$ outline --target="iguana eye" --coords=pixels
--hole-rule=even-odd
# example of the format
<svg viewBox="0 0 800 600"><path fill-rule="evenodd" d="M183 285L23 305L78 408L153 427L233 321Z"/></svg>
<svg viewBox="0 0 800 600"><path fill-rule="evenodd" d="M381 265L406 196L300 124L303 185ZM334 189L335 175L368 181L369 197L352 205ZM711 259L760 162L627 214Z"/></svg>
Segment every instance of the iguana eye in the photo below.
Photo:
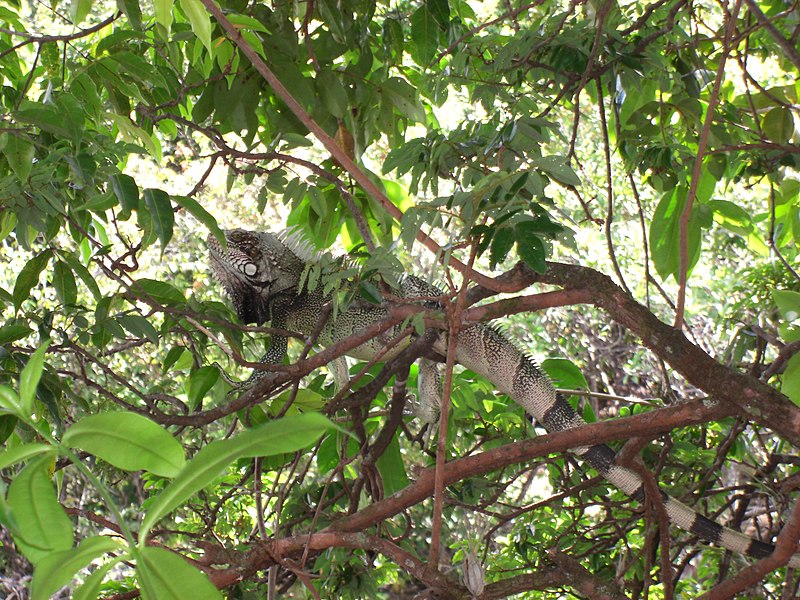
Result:
<svg viewBox="0 0 800 600"><path fill-rule="evenodd" d="M258 270L257 266L253 263L245 263L241 268L244 274L250 277L255 276Z"/></svg>

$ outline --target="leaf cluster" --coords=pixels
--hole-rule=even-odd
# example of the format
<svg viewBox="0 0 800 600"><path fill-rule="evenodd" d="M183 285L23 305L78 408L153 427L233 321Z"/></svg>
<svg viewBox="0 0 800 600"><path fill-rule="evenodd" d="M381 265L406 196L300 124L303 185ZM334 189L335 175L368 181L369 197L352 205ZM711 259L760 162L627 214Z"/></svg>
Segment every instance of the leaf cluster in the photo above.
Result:
<svg viewBox="0 0 800 600"><path fill-rule="evenodd" d="M436 464L433 427L403 412L419 374L410 352L382 365L354 364L347 387L339 390L314 368L342 369L309 346L292 344L289 364L263 366L257 359L278 331L238 325L207 274L203 237L224 238L222 226L262 228L273 211L318 249L341 243L349 260L321 258L304 273L304 286L335 295L334 311L386 301L404 270L442 280L447 295L412 311L402 326L421 341L426 325L440 327L458 309L448 303L471 278L499 286L519 273L548 274L554 258L615 273L618 305L633 296L711 355L768 386L763 412L800 402L800 276L800 173L796 7L774 0L733 3L546 1L490 5L463 0L263 2L189 0L119 1L75 0L65 12L9 2L0 7L0 407L0 522L32 566L32 597L48 597L69 584L79 599L139 591L149 598L219 597L218 586L238 595L261 592L261 572L275 565L279 592L312 597L382 597L430 588L447 597L465 597L483 583L491 596L543 597L568 587L585 596L610 581L634 597L696 597L740 563L678 535L667 548L656 519L558 453L533 465L512 461L483 477L463 477L445 489L444 510L421 498L400 505ZM642 459L670 493L737 526L747 523L771 539L795 498L796 439L740 407L739 412L642 443ZM549 358L542 365L590 423L607 415L634 416L702 393L665 367L670 348L642 349L626 329L580 307L556 322L526 316L508 327ZM450 457L471 457L518 446L535 428L521 409L473 372L455 370L445 442ZM747 582L766 598L795 595L796 584L774 572ZM416 567L440 541L462 578ZM584 571L551 561L554 547L581 561ZM538 306L570 303L563 284ZM348 518L367 518L354 537L341 528ZM498 281L480 274L522 263ZM254 369L250 390L232 381ZM542 328L552 345L535 342L535 328ZM268 84L264 68L287 90ZM418 241L433 252L420 259ZM348 431L332 428L322 411Z"/></svg>

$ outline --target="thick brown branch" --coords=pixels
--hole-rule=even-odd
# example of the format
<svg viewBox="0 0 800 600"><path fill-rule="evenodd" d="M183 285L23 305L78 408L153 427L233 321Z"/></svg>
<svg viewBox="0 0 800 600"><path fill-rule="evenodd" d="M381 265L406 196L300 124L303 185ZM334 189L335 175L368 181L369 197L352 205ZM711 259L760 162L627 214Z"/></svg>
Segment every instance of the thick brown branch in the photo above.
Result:
<svg viewBox="0 0 800 600"><path fill-rule="evenodd" d="M606 582L601 580L582 566L579 561L559 551L551 550L547 554L568 577L571 586L586 597L595 600L626 600L625 594L612 583Z"/></svg>
<svg viewBox="0 0 800 600"><path fill-rule="evenodd" d="M635 416L590 424L578 429L563 431L503 446L493 450L448 462L445 467L445 485L450 485L465 478L482 475L503 467L528 461L547 454L566 451L573 447L602 443L616 439L628 439L635 436L648 437L667 432L677 427L706 422L731 414L730 410L720 406L708 407L694 401L680 406L666 408ZM331 525L332 529L347 531L360 531L428 498L433 488L433 469L425 469L414 483L381 502L369 506L356 514L343 518Z"/></svg>
<svg viewBox="0 0 800 600"><path fill-rule="evenodd" d="M627 294L605 275L587 267L548 262L548 270L541 276L521 264L498 278L506 288L519 290L536 281L563 287L565 293L569 292L606 311L610 317L639 337L643 344L668 363L692 384L716 399L730 404L742 411L752 420L771 429L795 445L800 446L800 409L783 394L750 375L737 371L720 363L686 338L682 332L661 321L649 310ZM488 294L478 287L469 298L474 301ZM535 305L539 296L533 296L523 302ZM470 312L470 316L482 314Z"/></svg>
<svg viewBox="0 0 800 600"><path fill-rule="evenodd" d="M549 308L579 304L592 304L592 296L589 290L576 289L548 292L527 296L520 296L501 300L464 311L463 320L470 322L485 321L523 312L531 312Z"/></svg>
<svg viewBox="0 0 800 600"><path fill-rule="evenodd" d="M424 562L394 543L379 537L362 533L324 531L318 533L284 538L256 546L246 556L249 565L264 565L277 564L283 559L306 550L317 551L335 547L369 550L382 553L415 577L440 593L442 598L464 598L468 597L464 588L448 577L437 572L428 571ZM244 579L255 570L248 569L230 569L209 574L211 579L221 589Z"/></svg>
<svg viewBox="0 0 800 600"><path fill-rule="evenodd" d="M678 427L706 422L723 418L731 414L731 410L723 406L709 407L697 401L629 417L590 424L580 428L556 433L507 445L482 453L454 460L445 464L443 472L445 486L464 479L482 475L513 464L524 463L548 454L565 451L570 448L635 437L653 437ZM322 533L334 533L361 532L429 498L434 490L435 468L422 470L417 480L402 490L353 514L340 518ZM244 556L239 564L230 568L214 572L210 576L218 587L225 587L242 580L275 563L275 559L267 553L257 551ZM301 552L301 546L292 551ZM320 540L338 538L316 538Z"/></svg>

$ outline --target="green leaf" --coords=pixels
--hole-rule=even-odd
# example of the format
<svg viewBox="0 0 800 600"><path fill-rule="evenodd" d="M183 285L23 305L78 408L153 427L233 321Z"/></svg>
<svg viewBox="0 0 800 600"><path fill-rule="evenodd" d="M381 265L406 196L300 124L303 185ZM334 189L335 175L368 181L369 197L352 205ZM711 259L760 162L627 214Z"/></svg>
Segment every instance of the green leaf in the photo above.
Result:
<svg viewBox="0 0 800 600"><path fill-rule="evenodd" d="M132 471L145 470L164 477L174 477L185 467L184 449L177 440L159 425L143 416L129 412L110 412L86 416L69 428L63 437L63 444L72 448L79 448L92 454L123 470Z"/></svg>
<svg viewBox="0 0 800 600"><path fill-rule="evenodd" d="M152 324L146 319L140 315L132 314L127 315L119 315L116 319L122 327L133 335L140 338L145 338L154 344L158 344L159 340L159 336L158 332Z"/></svg>
<svg viewBox="0 0 800 600"><path fill-rule="evenodd" d="M233 438L212 442L200 450L169 485L157 496L144 517L139 533L140 544L144 544L150 529L162 518L189 499L197 492L213 482L228 465L239 458L251 458L257 456L269 456L298 450L308 446L319 438L322 433L333 425L326 418L317 413L308 413L269 422L245 431Z"/></svg>
<svg viewBox="0 0 800 600"><path fill-rule="evenodd" d="M174 3L174 0L154 0L155 22L163 28L165 37L169 39L173 18L172 11Z"/></svg>
<svg viewBox="0 0 800 600"><path fill-rule="evenodd" d="M714 211L714 220L728 230L741 236L746 237L752 233L753 229L752 220L750 214L746 210L735 203L723 200L710 200L707 205Z"/></svg>
<svg viewBox="0 0 800 600"><path fill-rule="evenodd" d="M18 524L13 514L13 511L7 502L6 497L2 494L0 494L0 525L4 526L8 531L11 534L16 537L21 537L21 532Z"/></svg>
<svg viewBox="0 0 800 600"><path fill-rule="evenodd" d="M791 108L786 107L774 107L764 117L762 125L762 129L766 137L771 141L777 144L785 144L790 141L794 133L794 122Z"/></svg>
<svg viewBox="0 0 800 600"><path fill-rule="evenodd" d="M490 268L494 268L499 263L507 258L509 253L515 242L515 235L514 230L507 228L502 228L495 233L491 243L490 254Z"/></svg>
<svg viewBox="0 0 800 600"><path fill-rule="evenodd" d="M588 384L582 372L573 362L566 359L545 359L541 364L542 368L555 385L562 388L573 389L589 389Z"/></svg>
<svg viewBox="0 0 800 600"><path fill-rule="evenodd" d="M143 544L150 529L154 525L162 518L189 499L197 492L213 482L230 462L236 459L236 455L232 448L229 440L220 440L211 443L203 448L188 462L184 468L169 485L158 494L146 513L139 531L140 544Z"/></svg>
<svg viewBox="0 0 800 600"><path fill-rule="evenodd" d="M542 273L546 272L546 253L544 245L542 241L538 236L527 231L523 228L515 227L514 231L516 240L517 250L519 255L525 263L537 272Z"/></svg>
<svg viewBox="0 0 800 600"><path fill-rule="evenodd" d="M21 122L27 123L60 137L67 138L80 137L72 127L75 123L70 122L69 118L65 119L65 115L59 114L59 110L53 105L28 104L26 108L21 109L15 113L15 117Z"/></svg>
<svg viewBox="0 0 800 600"><path fill-rule="evenodd" d="M4 444L13 433L19 421L18 417L14 414L0 414L0 444Z"/></svg>
<svg viewBox="0 0 800 600"><path fill-rule="evenodd" d="M402 60L404 45L403 27L399 19L391 17L384 18L383 29L383 45L385 50L387 62L394 63L398 63Z"/></svg>
<svg viewBox="0 0 800 600"><path fill-rule="evenodd" d="M71 269L65 262L57 261L54 266L52 281L55 288L58 299L64 306L71 305L75 305L77 301L77 286L75 278Z"/></svg>
<svg viewBox="0 0 800 600"><path fill-rule="evenodd" d="M95 536L84 539L77 547L58 552L53 552L41 560L35 567L31 585L31 600L46 600L61 588L70 583L75 574L94 560L105 553L114 551L122 546L122 541L113 538L102 536Z"/></svg>
<svg viewBox="0 0 800 600"><path fill-rule="evenodd" d="M0 213L0 241L5 240L16 227L18 220L16 214L13 212L7 210Z"/></svg>
<svg viewBox="0 0 800 600"><path fill-rule="evenodd" d="M650 224L650 236L651 254L656 270L663 280L671 274L677 279L680 268L680 218L685 204L687 189L681 185L672 191L665 194L657 206ZM687 252L689 259L688 268L689 272L699 259L701 248L701 229L699 220L694 213L689 220L687 232Z"/></svg>
<svg viewBox="0 0 800 600"><path fill-rule="evenodd" d="M537 167L556 180L566 185L577 186L581 185L581 180L572 168L566 161L564 157L556 155L533 157L530 158L531 164Z"/></svg>
<svg viewBox="0 0 800 600"><path fill-rule="evenodd" d="M2 345L22 339L28 336L33 331L27 325L23 325L12 321L0 327L0 345Z"/></svg>
<svg viewBox="0 0 800 600"><path fill-rule="evenodd" d="M120 562L127 559L127 555L123 554L103 564L94 571L85 579L83 584L75 589L72 596L72 600L98 600L103 580L111 569Z"/></svg>
<svg viewBox="0 0 800 600"><path fill-rule="evenodd" d="M48 468L52 462L50 456L44 456L26 466L13 480L8 491L8 504L11 509L22 536L14 538L18 547L34 565L51 553L68 549L72 546L73 534L71 521L57 500L55 489L48 474Z"/></svg>
<svg viewBox="0 0 800 600"><path fill-rule="evenodd" d="M96 301L100 299L102 295L95 280L89 271L73 254L65 253L60 253L59 255L62 260L67 263L72 270L84 283L90 291Z"/></svg>
<svg viewBox="0 0 800 600"><path fill-rule="evenodd" d="M787 322L791 322L800 319L800 292L788 290L779 290L773 289L771 292L772 297L781 314L782 319Z"/></svg>
<svg viewBox="0 0 800 600"><path fill-rule="evenodd" d="M52 255L52 251L48 249L35 256L25 264L18 276L12 294L15 310L19 310L24 300L28 298L33 287L38 284L40 275L50 259Z"/></svg>
<svg viewBox="0 0 800 600"><path fill-rule="evenodd" d="M526 220L520 220L515 227L518 233L518 237L521 233L533 235L540 234L545 234L551 237L563 231L563 226L552 221L546 213L541 213L532 218L528 218L522 217Z"/></svg>
<svg viewBox="0 0 800 600"><path fill-rule="evenodd" d="M210 53L214 53L211 43L211 36L212 26L210 16L208 12L199 0L180 0L180 7L188 19L194 33Z"/></svg>
<svg viewBox="0 0 800 600"><path fill-rule="evenodd" d="M800 354L794 354L787 362L784 372L781 377L781 391L797 405L800 406Z"/></svg>
<svg viewBox="0 0 800 600"><path fill-rule="evenodd" d="M14 415L21 416L23 415L21 404L18 394L11 388L0 383L0 410Z"/></svg>
<svg viewBox="0 0 800 600"><path fill-rule="evenodd" d="M17 176L20 181L26 181L30 173L35 155L35 147L26 139L20 136L7 134L2 134L2 139L6 140L5 146L1 149L11 168Z"/></svg>
<svg viewBox="0 0 800 600"><path fill-rule="evenodd" d="M27 443L4 450L0 454L0 469L4 469L12 465L45 453L55 453L55 448L49 444Z"/></svg>
<svg viewBox="0 0 800 600"><path fill-rule="evenodd" d="M188 397L190 405L193 409L199 406L200 402L219 379L219 370L214 366L204 366L192 372L189 377L189 390Z"/></svg>
<svg viewBox="0 0 800 600"><path fill-rule="evenodd" d="M21 409L24 417L29 417L33 412L33 404L36 394L36 390L43 371L45 353L50 344L50 340L46 340L31 356L20 374L20 381L19 390Z"/></svg>
<svg viewBox="0 0 800 600"><path fill-rule="evenodd" d="M113 191L119 201L122 208L122 213L119 217L123 220L127 220L132 211L138 210L139 206L139 191L134 179L127 174L117 173L111 176L110 181Z"/></svg>
<svg viewBox="0 0 800 600"><path fill-rule="evenodd" d="M70 4L70 15L72 19L72 25L79 25L88 15L91 11L93 0L73 0Z"/></svg>
<svg viewBox="0 0 800 600"><path fill-rule="evenodd" d="M157 137L151 136L142 128L134 124L130 117L110 112L106 112L105 116L112 121L119 128L120 134L126 141L134 142L138 140L144 149L159 163L162 158L162 152L160 143ZM159 72L151 70L151 74ZM116 82L121 83L122 79Z"/></svg>
<svg viewBox="0 0 800 600"><path fill-rule="evenodd" d="M174 346L168 351L167 355L164 360L162 366L162 373L166 373L182 356L187 351L181 346Z"/></svg>
<svg viewBox="0 0 800 600"><path fill-rule="evenodd" d="M117 0L117 6L125 15L134 30L138 31L142 31L141 9L138 0Z"/></svg>
<svg viewBox="0 0 800 600"><path fill-rule="evenodd" d="M335 117L342 120L347 114L349 107L349 101L347 93L338 76L329 68L325 68L316 76L316 84L318 96L322 98L325 108Z"/></svg>
<svg viewBox="0 0 800 600"><path fill-rule="evenodd" d="M368 280L359 281L359 289L360 295L370 303L378 305L384 301L380 291L377 286Z"/></svg>
<svg viewBox="0 0 800 600"><path fill-rule="evenodd" d="M206 226L219 242L224 241L225 237L215 218L202 207L197 201L190 197L184 196L173 196L172 199L176 204L182 207L201 223Z"/></svg>
<svg viewBox="0 0 800 600"><path fill-rule="evenodd" d="M424 123L426 119L426 114L417 90L404 80L397 77L392 77L383 82L381 89L382 92L398 112L409 119L417 122Z"/></svg>
<svg viewBox="0 0 800 600"><path fill-rule="evenodd" d="M287 144L286 148L303 147L309 147L313 146L313 142L303 135L290 132L281 134L281 139Z"/></svg>
<svg viewBox="0 0 800 600"><path fill-rule="evenodd" d="M87 202L75 210L88 211L95 213L102 213L117 206L117 200L115 196L112 192L108 192L94 196Z"/></svg>
<svg viewBox="0 0 800 600"><path fill-rule="evenodd" d="M185 303L185 299L181 292L171 285L165 282L144 278L137 280L131 288L138 295L143 293L162 305L180 305Z"/></svg>
<svg viewBox="0 0 800 600"><path fill-rule="evenodd" d="M301 411L308 413L312 411L319 411L325 404L326 400L321 394L311 389L305 388L301 388L294 393L294 401L287 414L296 414ZM292 390L287 390L276 396L271 404L273 414L279 410L292 396Z"/></svg>
<svg viewBox="0 0 800 600"><path fill-rule="evenodd" d="M404 488L409 484L409 480L405 466L405 461L401 453L399 444L396 436L394 436L386 449L376 461L376 465L380 473L384 489L384 496L388 496Z"/></svg>
<svg viewBox="0 0 800 600"><path fill-rule="evenodd" d="M148 546L140 549L137 553L136 575L141 588L143 600L184 600L188 598L195 600L220 600L224 597L209 580L206 575L191 565L179 555L162 548Z"/></svg>
<svg viewBox="0 0 800 600"><path fill-rule="evenodd" d="M439 46L439 26L435 17L426 3L415 11L411 17L411 38L414 44L415 51L413 55L414 60L422 67L428 67L435 57Z"/></svg>
<svg viewBox="0 0 800 600"><path fill-rule="evenodd" d="M148 208L154 230L162 245L162 251L167 246L173 235L174 219L174 214L169 195L162 190L156 189L144 189L143 194L144 205Z"/></svg>
<svg viewBox="0 0 800 600"><path fill-rule="evenodd" d="M439 25L441 29L445 29L449 26L450 20L450 8L448 0L426 0L426 5L434 18Z"/></svg>
<svg viewBox="0 0 800 600"><path fill-rule="evenodd" d="M240 30L244 30L255 31L265 33L270 33L270 30L260 21L258 19L241 14L232 13L227 15L226 15L229 21L233 24Z"/></svg>

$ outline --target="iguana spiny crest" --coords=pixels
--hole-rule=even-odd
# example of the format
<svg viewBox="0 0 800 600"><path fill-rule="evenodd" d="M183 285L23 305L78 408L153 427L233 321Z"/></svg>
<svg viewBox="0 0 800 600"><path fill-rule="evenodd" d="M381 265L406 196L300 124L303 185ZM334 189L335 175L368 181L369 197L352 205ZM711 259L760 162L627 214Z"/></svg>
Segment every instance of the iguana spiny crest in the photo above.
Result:
<svg viewBox="0 0 800 600"><path fill-rule="evenodd" d="M273 326L310 334L317 326L327 300L318 289L313 292L301 291L298 286L307 262L313 258L291 248L293 244L270 232L226 231L228 247L224 249L213 237L209 237L212 270L231 298L238 316L244 322L261 324L271 321ZM498 390L515 400L549 432L582 426L586 422L556 390L536 362L495 328L480 323L464 327L459 334L456 350L456 361L492 382ZM718 524L661 491L665 511L673 524L727 549L756 558L763 558L773 553L774 547ZM589 464L611 483L637 501L644 501L644 484L639 475L629 469L616 464L616 453L604 443L587 447L575 448L570 451ZM324 346L343 340L388 316L386 306L356 302L324 325L317 342ZM420 394L428 407L433 403L430 396L437 393L437 371L430 359L420 361ZM401 295L410 298L442 296L442 291L418 278L409 276L401 280ZM349 354L364 361L373 358L396 332L390 332L357 348ZM286 350L286 339L273 335L271 346L263 360L267 364L281 363ZM447 349L447 337L443 331L431 349L443 357ZM789 561L789 567L800 568L800 553ZM388 361L398 350L383 357Z"/></svg>

